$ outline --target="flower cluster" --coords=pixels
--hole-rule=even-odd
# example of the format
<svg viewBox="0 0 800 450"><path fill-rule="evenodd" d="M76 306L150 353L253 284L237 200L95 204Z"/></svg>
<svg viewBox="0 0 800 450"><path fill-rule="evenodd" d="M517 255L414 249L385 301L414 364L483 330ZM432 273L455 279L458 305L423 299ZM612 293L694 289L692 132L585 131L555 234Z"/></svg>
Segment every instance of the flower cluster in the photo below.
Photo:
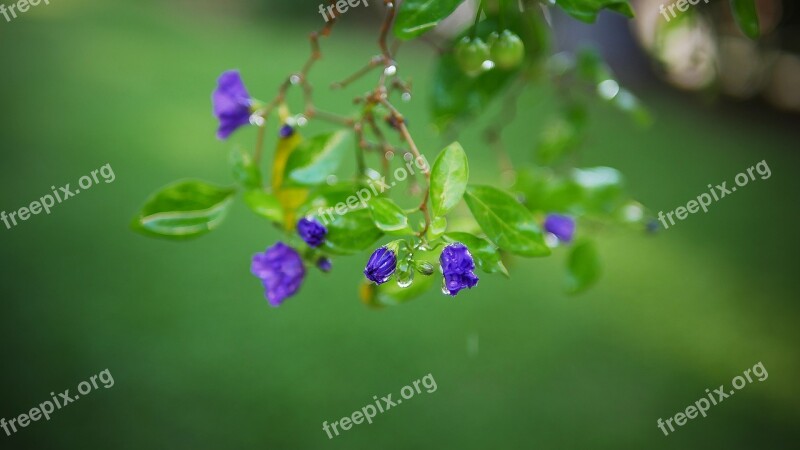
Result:
<svg viewBox="0 0 800 450"><path fill-rule="evenodd" d="M262 281L270 305L279 306L289 297L293 295L299 290L306 275L306 268L302 256L293 248L279 241L263 253L255 254L252 260L251 272ZM229 71L222 74L218 81L218 86L212 95L214 113L219 121L218 138L225 139L240 127L248 124L253 113L255 103L249 95L238 72ZM475 265L473 258L466 246L460 243L452 243L444 248L440 257L441 270L444 278L444 291L453 297L462 289L475 287L479 279L474 273ZM365 277L377 285L385 283L391 279L397 268L397 250L384 246L377 249L371 256L364 270ZM303 217L299 220L296 227L299 237L312 249L321 247L325 242L328 231L325 226L315 219ZM323 272L329 272L332 267L331 260L324 256L316 258L315 266ZM294 135L294 129L289 125L283 125L279 131L279 136L284 139ZM432 271L422 272L429 276Z"/></svg>
<svg viewBox="0 0 800 450"><path fill-rule="evenodd" d="M261 279L270 305L278 306L299 290L306 275L306 263L314 265L323 272L329 272L333 266L328 257L317 252L325 243L329 230L315 218L303 217L296 224L297 234L311 251L305 258L292 247L280 242L253 257L251 270L254 275ZM219 121L218 137L225 139L238 128L249 123L255 102L250 98L238 72L230 71L222 74L219 80L217 90L213 93L214 112ZM443 292L454 297L463 289L470 289L478 284L479 278L475 273L476 266L475 261L467 246L460 242L454 242L444 247L439 257L440 270L443 276ZM377 286L386 283L398 272L398 245L390 244L379 248L372 253L363 272L366 278ZM575 222L571 217L557 214L549 214L544 221L544 229L561 242L570 243L575 233ZM292 126L285 124L279 129L279 137L283 139L291 137L295 132ZM426 276L432 275L433 267L425 261L419 270Z"/></svg>
<svg viewBox="0 0 800 450"><path fill-rule="evenodd" d="M444 280L444 292L454 297L462 289L474 287L480 280L474 272L476 266L473 257L465 245L457 241L446 246L440 254L440 265ZM391 279L397 269L397 250L384 245L373 252L364 270L366 278L377 285L385 283ZM429 264L425 263L419 270L425 275L431 275L434 271L428 268Z"/></svg>

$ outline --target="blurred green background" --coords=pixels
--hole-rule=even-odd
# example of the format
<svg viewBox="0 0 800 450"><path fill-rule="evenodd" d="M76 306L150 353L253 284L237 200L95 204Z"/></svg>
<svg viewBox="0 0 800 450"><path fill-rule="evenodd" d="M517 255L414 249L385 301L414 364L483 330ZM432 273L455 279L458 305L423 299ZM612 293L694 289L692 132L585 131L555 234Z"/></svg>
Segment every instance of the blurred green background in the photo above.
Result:
<svg viewBox="0 0 800 450"><path fill-rule="evenodd" d="M0 432L0 448L211 448L392 448L791 448L797 445L800 414L797 250L798 120L746 105L709 105L652 84L634 88L655 114L654 127L638 130L621 114L598 106L582 164L615 166L627 175L629 190L652 210L671 210L764 159L772 170L772 178L755 182L657 236L619 231L601 236L605 275L597 287L575 298L562 294L564 251L549 259L513 262L511 281L484 274L478 287L453 299L434 292L403 306L376 311L361 305L356 289L367 254L337 259L332 274L311 273L300 294L278 309L268 307L258 280L249 275L250 257L280 237L238 201L222 229L198 240L180 244L144 238L128 230L129 220L153 190L178 178L193 177L229 184L228 154L232 144L253 145L252 129L223 144L215 139L210 95L219 72L238 67L254 97L269 100L284 77L301 66L308 54L307 33L323 23L311 2L305 15L287 15L280 1L253 9L244 4L69 1L52 0L9 23L0 21L0 97L4 111L0 123L0 210L14 210L110 162L117 180L99 185L11 230L0 227L2 309L0 313L0 417L12 418L108 367L116 385L93 393L10 437ZM320 107L349 113L351 97L368 89L368 82L334 94L326 86L352 72L373 55L376 22L345 21L323 45L325 58L311 73ZM415 79L415 99L405 107L424 154L435 155L445 142L426 127L426 101L434 59L429 47L407 46L399 53L400 72ZM336 420L431 372L439 387L329 441L320 425ZM760 361L770 374L666 437L655 427L657 418L668 418ZM515 162L529 158L534 134L554 104L546 93L531 91L520 99L521 117L505 134ZM470 156L473 180L495 180L496 162L476 132L459 137Z"/></svg>

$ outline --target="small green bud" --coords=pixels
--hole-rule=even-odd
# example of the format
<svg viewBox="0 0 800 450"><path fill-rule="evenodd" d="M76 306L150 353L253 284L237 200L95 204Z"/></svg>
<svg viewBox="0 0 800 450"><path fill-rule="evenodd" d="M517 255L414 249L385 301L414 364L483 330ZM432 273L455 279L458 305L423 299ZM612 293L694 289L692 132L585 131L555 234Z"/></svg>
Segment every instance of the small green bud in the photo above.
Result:
<svg viewBox="0 0 800 450"><path fill-rule="evenodd" d="M524 58L525 48L524 44L520 37L509 30L504 30L501 34L493 33L490 38L489 43L491 48L490 52L491 56L497 67L504 69L512 69L520 65Z"/></svg>
<svg viewBox="0 0 800 450"><path fill-rule="evenodd" d="M434 265L426 261L422 261L417 263L416 267L418 272L422 274L422 275L429 276L433 274L434 270Z"/></svg>
<svg viewBox="0 0 800 450"><path fill-rule="evenodd" d="M490 56L489 48L483 40L477 37L473 39L465 37L455 46L455 54L456 60L460 68L467 74L471 76L477 75L483 71L483 65L484 61L488 60Z"/></svg>

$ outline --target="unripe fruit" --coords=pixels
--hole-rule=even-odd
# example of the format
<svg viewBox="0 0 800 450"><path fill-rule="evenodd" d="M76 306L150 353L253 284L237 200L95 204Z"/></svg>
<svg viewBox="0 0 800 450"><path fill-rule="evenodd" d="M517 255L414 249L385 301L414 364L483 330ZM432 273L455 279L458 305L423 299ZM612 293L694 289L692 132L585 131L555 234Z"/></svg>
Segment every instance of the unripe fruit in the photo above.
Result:
<svg viewBox="0 0 800 450"><path fill-rule="evenodd" d="M490 53L489 48L483 40L477 37L472 39L465 37L455 46L455 54L456 60L460 68L467 74L473 76L478 74L483 71L483 62L489 59Z"/></svg>
<svg viewBox="0 0 800 450"><path fill-rule="evenodd" d="M490 54L497 67L504 69L511 69L520 65L524 58L525 46L519 36L509 30L504 30L501 34L493 33L490 38L490 43L491 49Z"/></svg>

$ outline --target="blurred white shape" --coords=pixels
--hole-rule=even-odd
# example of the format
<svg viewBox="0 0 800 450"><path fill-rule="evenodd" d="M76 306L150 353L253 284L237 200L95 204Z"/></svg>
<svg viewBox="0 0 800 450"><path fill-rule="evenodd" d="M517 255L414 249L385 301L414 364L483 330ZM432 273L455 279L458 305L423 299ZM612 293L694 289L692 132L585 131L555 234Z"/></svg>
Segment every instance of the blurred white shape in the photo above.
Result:
<svg viewBox="0 0 800 450"><path fill-rule="evenodd" d="M598 94L602 98L606 100L610 100L617 96L620 90L620 86L616 81L611 79L608 79L598 84L597 89Z"/></svg>
<svg viewBox="0 0 800 450"><path fill-rule="evenodd" d="M249 117L249 121L252 125L260 127L261 126L265 123L265 119L260 115L256 113L257 114L253 114Z"/></svg>
<svg viewBox="0 0 800 450"><path fill-rule="evenodd" d="M583 187L589 189L594 189L610 185L619 184L622 182L621 174L615 169L607 167L594 167L596 168L584 169L574 169L573 173L573 177L578 184Z"/></svg>
<svg viewBox="0 0 800 450"><path fill-rule="evenodd" d="M623 217L625 221L630 222L637 222L641 220L644 216L644 208L639 204L634 202L625 206L623 210Z"/></svg>

